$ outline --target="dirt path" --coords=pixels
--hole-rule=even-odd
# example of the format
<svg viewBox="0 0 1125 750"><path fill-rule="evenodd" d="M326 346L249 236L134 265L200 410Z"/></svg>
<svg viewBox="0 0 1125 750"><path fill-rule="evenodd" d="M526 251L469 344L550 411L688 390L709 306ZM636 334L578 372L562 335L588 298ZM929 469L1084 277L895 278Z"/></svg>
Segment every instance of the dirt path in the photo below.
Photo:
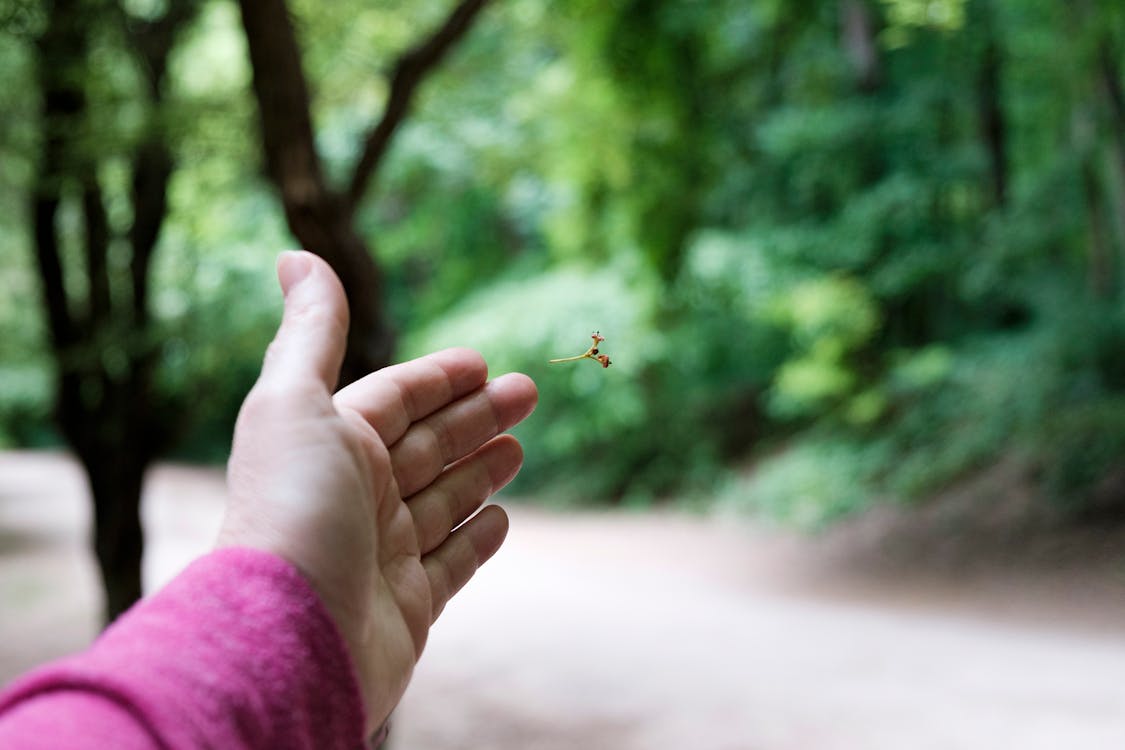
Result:
<svg viewBox="0 0 1125 750"><path fill-rule="evenodd" d="M699 750L894 748L1125 748L1125 571L1118 537L1104 534L1064 540L1062 553L1033 555L1029 565L1014 564L1014 540L1001 540L983 556L928 550L922 541L885 544L868 522L814 541L738 524L665 515L587 514L564 516L517 506L508 545L438 623L394 727L394 750L477 748L524 750L688 748ZM83 543L88 517L80 475L70 461L52 455L0 453L0 682L41 660L83 646L95 632L96 584ZM144 509L150 539L147 581L156 586L208 545L221 515L222 477L217 471L165 466L154 472Z"/></svg>

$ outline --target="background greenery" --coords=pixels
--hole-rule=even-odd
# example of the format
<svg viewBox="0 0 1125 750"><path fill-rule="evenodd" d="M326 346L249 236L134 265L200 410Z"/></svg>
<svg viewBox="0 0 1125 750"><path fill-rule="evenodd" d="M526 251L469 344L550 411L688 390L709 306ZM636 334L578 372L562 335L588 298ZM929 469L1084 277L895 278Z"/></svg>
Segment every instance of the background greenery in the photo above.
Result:
<svg viewBox="0 0 1125 750"><path fill-rule="evenodd" d="M920 499L1003 458L1017 459L1045 499L1075 512L1102 503L1125 456L1125 116L1114 105L1112 82L1125 76L1125 10L1112 0L1065 3L1049 0L675 0L498 0L425 87L357 221L387 275L388 302L401 335L399 359L451 344L478 347L496 372L517 369L533 375L542 393L537 414L518 430L528 457L516 489L548 500L640 504L675 496L815 525L878 503ZM177 409L177 458L222 460L237 406L252 382L280 310L271 267L277 251L292 246L278 200L262 176L248 61L236 5L213 0L172 56L169 128L180 161L156 260L154 305L161 341L158 388ZM0 386L0 446L58 443L50 423L51 375L25 205L39 131L30 39L40 21L36 2L0 1ZM387 90L381 70L448 7L437 0L291 2L313 91L319 146L331 170L351 162ZM137 72L108 38L94 52L95 107L110 134L128 132ZM868 15L874 62L865 61L845 21L857 4ZM582 352L597 329L614 366L545 361ZM999 151L986 135L987 119L999 117L1005 141Z"/></svg>

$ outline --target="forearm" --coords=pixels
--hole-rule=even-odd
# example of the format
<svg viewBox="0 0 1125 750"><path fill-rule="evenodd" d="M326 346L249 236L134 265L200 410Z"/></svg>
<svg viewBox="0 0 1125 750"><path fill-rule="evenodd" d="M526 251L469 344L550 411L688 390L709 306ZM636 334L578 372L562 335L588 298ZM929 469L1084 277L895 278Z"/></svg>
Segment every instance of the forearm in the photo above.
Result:
<svg viewBox="0 0 1125 750"><path fill-rule="evenodd" d="M160 592L129 611L87 651L45 667L25 677L0 696L0 748L106 748L106 737L113 737L112 746L127 748L338 748L352 750L362 744L364 719L359 691L345 645L317 595L297 571L281 559L261 552L228 549L201 558Z"/></svg>

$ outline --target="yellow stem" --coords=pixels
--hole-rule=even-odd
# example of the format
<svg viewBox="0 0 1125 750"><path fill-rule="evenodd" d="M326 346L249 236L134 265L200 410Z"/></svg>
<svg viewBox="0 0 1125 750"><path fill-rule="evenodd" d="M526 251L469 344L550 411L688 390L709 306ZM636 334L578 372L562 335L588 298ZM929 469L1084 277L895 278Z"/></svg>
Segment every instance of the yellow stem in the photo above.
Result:
<svg viewBox="0 0 1125 750"><path fill-rule="evenodd" d="M570 357L555 359L551 359L547 362L552 363L559 363L563 362L576 361L585 358L592 358L589 352L579 355Z"/></svg>

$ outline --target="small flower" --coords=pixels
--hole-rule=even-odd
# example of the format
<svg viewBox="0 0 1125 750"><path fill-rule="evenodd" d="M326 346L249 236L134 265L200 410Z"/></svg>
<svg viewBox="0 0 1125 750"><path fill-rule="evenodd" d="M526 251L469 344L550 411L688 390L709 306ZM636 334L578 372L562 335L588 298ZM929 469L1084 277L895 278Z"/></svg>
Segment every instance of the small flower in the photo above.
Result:
<svg viewBox="0 0 1125 750"><path fill-rule="evenodd" d="M594 332L591 336L593 343L584 353L576 356L549 360L549 363L556 363L574 361L582 359L590 359L599 362L603 368L608 368L611 363L610 358L606 355L599 352L599 344L605 341L605 337L601 337L600 332Z"/></svg>

